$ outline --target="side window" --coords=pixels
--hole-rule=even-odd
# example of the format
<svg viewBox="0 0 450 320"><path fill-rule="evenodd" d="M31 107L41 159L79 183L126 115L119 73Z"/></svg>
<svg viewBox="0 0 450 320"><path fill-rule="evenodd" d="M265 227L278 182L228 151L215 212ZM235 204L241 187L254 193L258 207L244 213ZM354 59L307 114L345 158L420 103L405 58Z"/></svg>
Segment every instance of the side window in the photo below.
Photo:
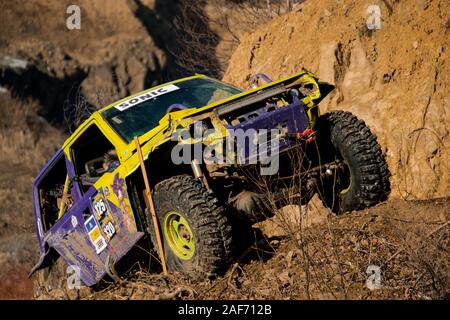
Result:
<svg viewBox="0 0 450 320"><path fill-rule="evenodd" d="M74 159L74 163L76 174L80 178L82 191L85 192L106 172L111 172L120 165L116 151L114 147L108 139L103 134L95 124L93 124L82 134L72 146L71 148Z"/></svg>
<svg viewBox="0 0 450 320"><path fill-rule="evenodd" d="M41 217L44 229L44 231L48 231L54 224L67 210L72 204L72 200L69 187L69 179L67 173L64 155L62 152L60 156L56 161L56 162L46 173L44 177L39 184L38 187L40 202Z"/></svg>

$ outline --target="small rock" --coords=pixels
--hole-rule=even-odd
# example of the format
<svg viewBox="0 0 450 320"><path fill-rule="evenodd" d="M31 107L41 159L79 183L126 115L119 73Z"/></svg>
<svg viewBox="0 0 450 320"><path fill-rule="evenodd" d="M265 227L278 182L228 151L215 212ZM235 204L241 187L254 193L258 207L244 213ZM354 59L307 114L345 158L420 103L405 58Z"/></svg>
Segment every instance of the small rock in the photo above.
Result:
<svg viewBox="0 0 450 320"><path fill-rule="evenodd" d="M83 299L88 297L92 293L90 288L82 286L79 290L78 294L80 299Z"/></svg>
<svg viewBox="0 0 450 320"><path fill-rule="evenodd" d="M271 245L276 246L281 242L278 240L272 240L270 241Z"/></svg>
<svg viewBox="0 0 450 320"><path fill-rule="evenodd" d="M69 300L78 300L79 298L78 291L76 290L69 290L71 289L67 290L67 295Z"/></svg>
<svg viewBox="0 0 450 320"><path fill-rule="evenodd" d="M444 209L442 209L439 215L440 220L442 223L446 223L447 221L447 219Z"/></svg>
<svg viewBox="0 0 450 320"><path fill-rule="evenodd" d="M424 10L428 8L428 1L426 0L416 0L416 8L419 10Z"/></svg>
<svg viewBox="0 0 450 320"><path fill-rule="evenodd" d="M286 263L288 268L290 268L292 265L292 261L295 256L295 254L292 250L288 252L286 256Z"/></svg>
<svg viewBox="0 0 450 320"><path fill-rule="evenodd" d="M413 44L412 43L414 49L417 49L418 47L418 42L416 41L414 41Z"/></svg>
<svg viewBox="0 0 450 320"><path fill-rule="evenodd" d="M324 11L324 15L328 17L332 16L331 15L331 12L326 9Z"/></svg>
<svg viewBox="0 0 450 320"><path fill-rule="evenodd" d="M51 291L51 295L52 299L58 300L67 299L67 295L65 294L64 290L60 289L56 289ZM67 291L71 291L73 290L69 290ZM69 298L70 300L70 295Z"/></svg>
<svg viewBox="0 0 450 320"><path fill-rule="evenodd" d="M271 296L272 292L273 294L272 290L268 289L259 289L258 292L260 294L263 296Z"/></svg>
<svg viewBox="0 0 450 320"><path fill-rule="evenodd" d="M289 271L285 271L278 275L279 280L283 283L290 283L291 279Z"/></svg>

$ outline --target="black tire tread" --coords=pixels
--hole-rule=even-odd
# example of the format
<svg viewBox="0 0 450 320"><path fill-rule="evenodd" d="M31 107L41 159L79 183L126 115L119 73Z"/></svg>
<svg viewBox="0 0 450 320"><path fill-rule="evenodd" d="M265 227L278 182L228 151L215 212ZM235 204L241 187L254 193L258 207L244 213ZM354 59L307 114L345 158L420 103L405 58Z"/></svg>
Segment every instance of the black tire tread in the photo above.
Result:
<svg viewBox="0 0 450 320"><path fill-rule="evenodd" d="M186 175L179 175L167 179L159 183L155 186L154 193L155 205L158 217L165 214L165 212L158 212L158 207L162 204L157 201L168 201L167 197L175 192L179 199L178 201L183 201L189 205L189 212L184 214L189 215L189 223L192 223L197 233L196 238L201 248L198 266L191 271L186 273L193 275L206 274L216 274L222 270L232 259L233 248L232 229L225 214L224 208L220 206L218 200L210 193L196 180L192 176Z"/></svg>
<svg viewBox="0 0 450 320"><path fill-rule="evenodd" d="M327 113L321 116L318 121L318 128L325 126L329 127L331 141L333 145L339 144L348 149L357 164L362 183L360 196L353 210L361 209L372 206L387 199L391 189L389 178L390 178L390 172L384 155L375 135L371 131L364 122L351 113L346 111L339 110Z"/></svg>

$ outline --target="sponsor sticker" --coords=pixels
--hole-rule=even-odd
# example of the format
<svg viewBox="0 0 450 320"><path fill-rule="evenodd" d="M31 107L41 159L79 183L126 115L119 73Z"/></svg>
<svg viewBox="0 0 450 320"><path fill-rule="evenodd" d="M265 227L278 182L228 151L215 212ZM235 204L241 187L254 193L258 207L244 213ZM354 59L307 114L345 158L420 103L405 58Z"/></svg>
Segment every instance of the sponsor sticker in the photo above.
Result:
<svg viewBox="0 0 450 320"><path fill-rule="evenodd" d="M75 228L78 224L78 220L77 220L76 216L72 216L71 219L72 226Z"/></svg>
<svg viewBox="0 0 450 320"><path fill-rule="evenodd" d="M92 242L96 250L96 253L99 254L106 248L107 244L104 238L101 234L95 218L93 214L86 220L85 225L85 227Z"/></svg>
<svg viewBox="0 0 450 320"><path fill-rule="evenodd" d="M97 228L97 225L95 220L93 216L92 215L86 220L85 225L86 229L88 232L89 234L96 226Z"/></svg>
<svg viewBox="0 0 450 320"><path fill-rule="evenodd" d="M95 241L94 245L96 249L97 254L99 254L105 249L107 245L105 239L101 236Z"/></svg>
<svg viewBox="0 0 450 320"><path fill-rule="evenodd" d="M155 89L129 99L115 106L115 108L121 111L123 111L136 105L140 103L154 98L162 95L179 89L180 88L175 85L171 84L169 85Z"/></svg>
<svg viewBox="0 0 450 320"><path fill-rule="evenodd" d="M109 198L110 196L110 192L109 187L104 187L104 193L105 197Z"/></svg>

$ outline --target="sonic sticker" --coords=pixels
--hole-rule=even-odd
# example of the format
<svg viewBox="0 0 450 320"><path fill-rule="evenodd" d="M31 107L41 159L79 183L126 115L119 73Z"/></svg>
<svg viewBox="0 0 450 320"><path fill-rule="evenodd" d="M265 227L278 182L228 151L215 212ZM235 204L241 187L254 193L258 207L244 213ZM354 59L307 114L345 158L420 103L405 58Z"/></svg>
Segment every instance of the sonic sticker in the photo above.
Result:
<svg viewBox="0 0 450 320"><path fill-rule="evenodd" d="M95 218L93 214L86 220L85 225L85 227L92 242L96 250L96 253L99 254L106 248L107 244L105 239L101 234Z"/></svg>
<svg viewBox="0 0 450 320"><path fill-rule="evenodd" d="M123 111L129 108L148 100L153 99L159 96L179 89L180 88L175 85L171 84L152 90L126 100L115 106L115 108L121 111ZM119 121L122 121L118 118L115 118Z"/></svg>

